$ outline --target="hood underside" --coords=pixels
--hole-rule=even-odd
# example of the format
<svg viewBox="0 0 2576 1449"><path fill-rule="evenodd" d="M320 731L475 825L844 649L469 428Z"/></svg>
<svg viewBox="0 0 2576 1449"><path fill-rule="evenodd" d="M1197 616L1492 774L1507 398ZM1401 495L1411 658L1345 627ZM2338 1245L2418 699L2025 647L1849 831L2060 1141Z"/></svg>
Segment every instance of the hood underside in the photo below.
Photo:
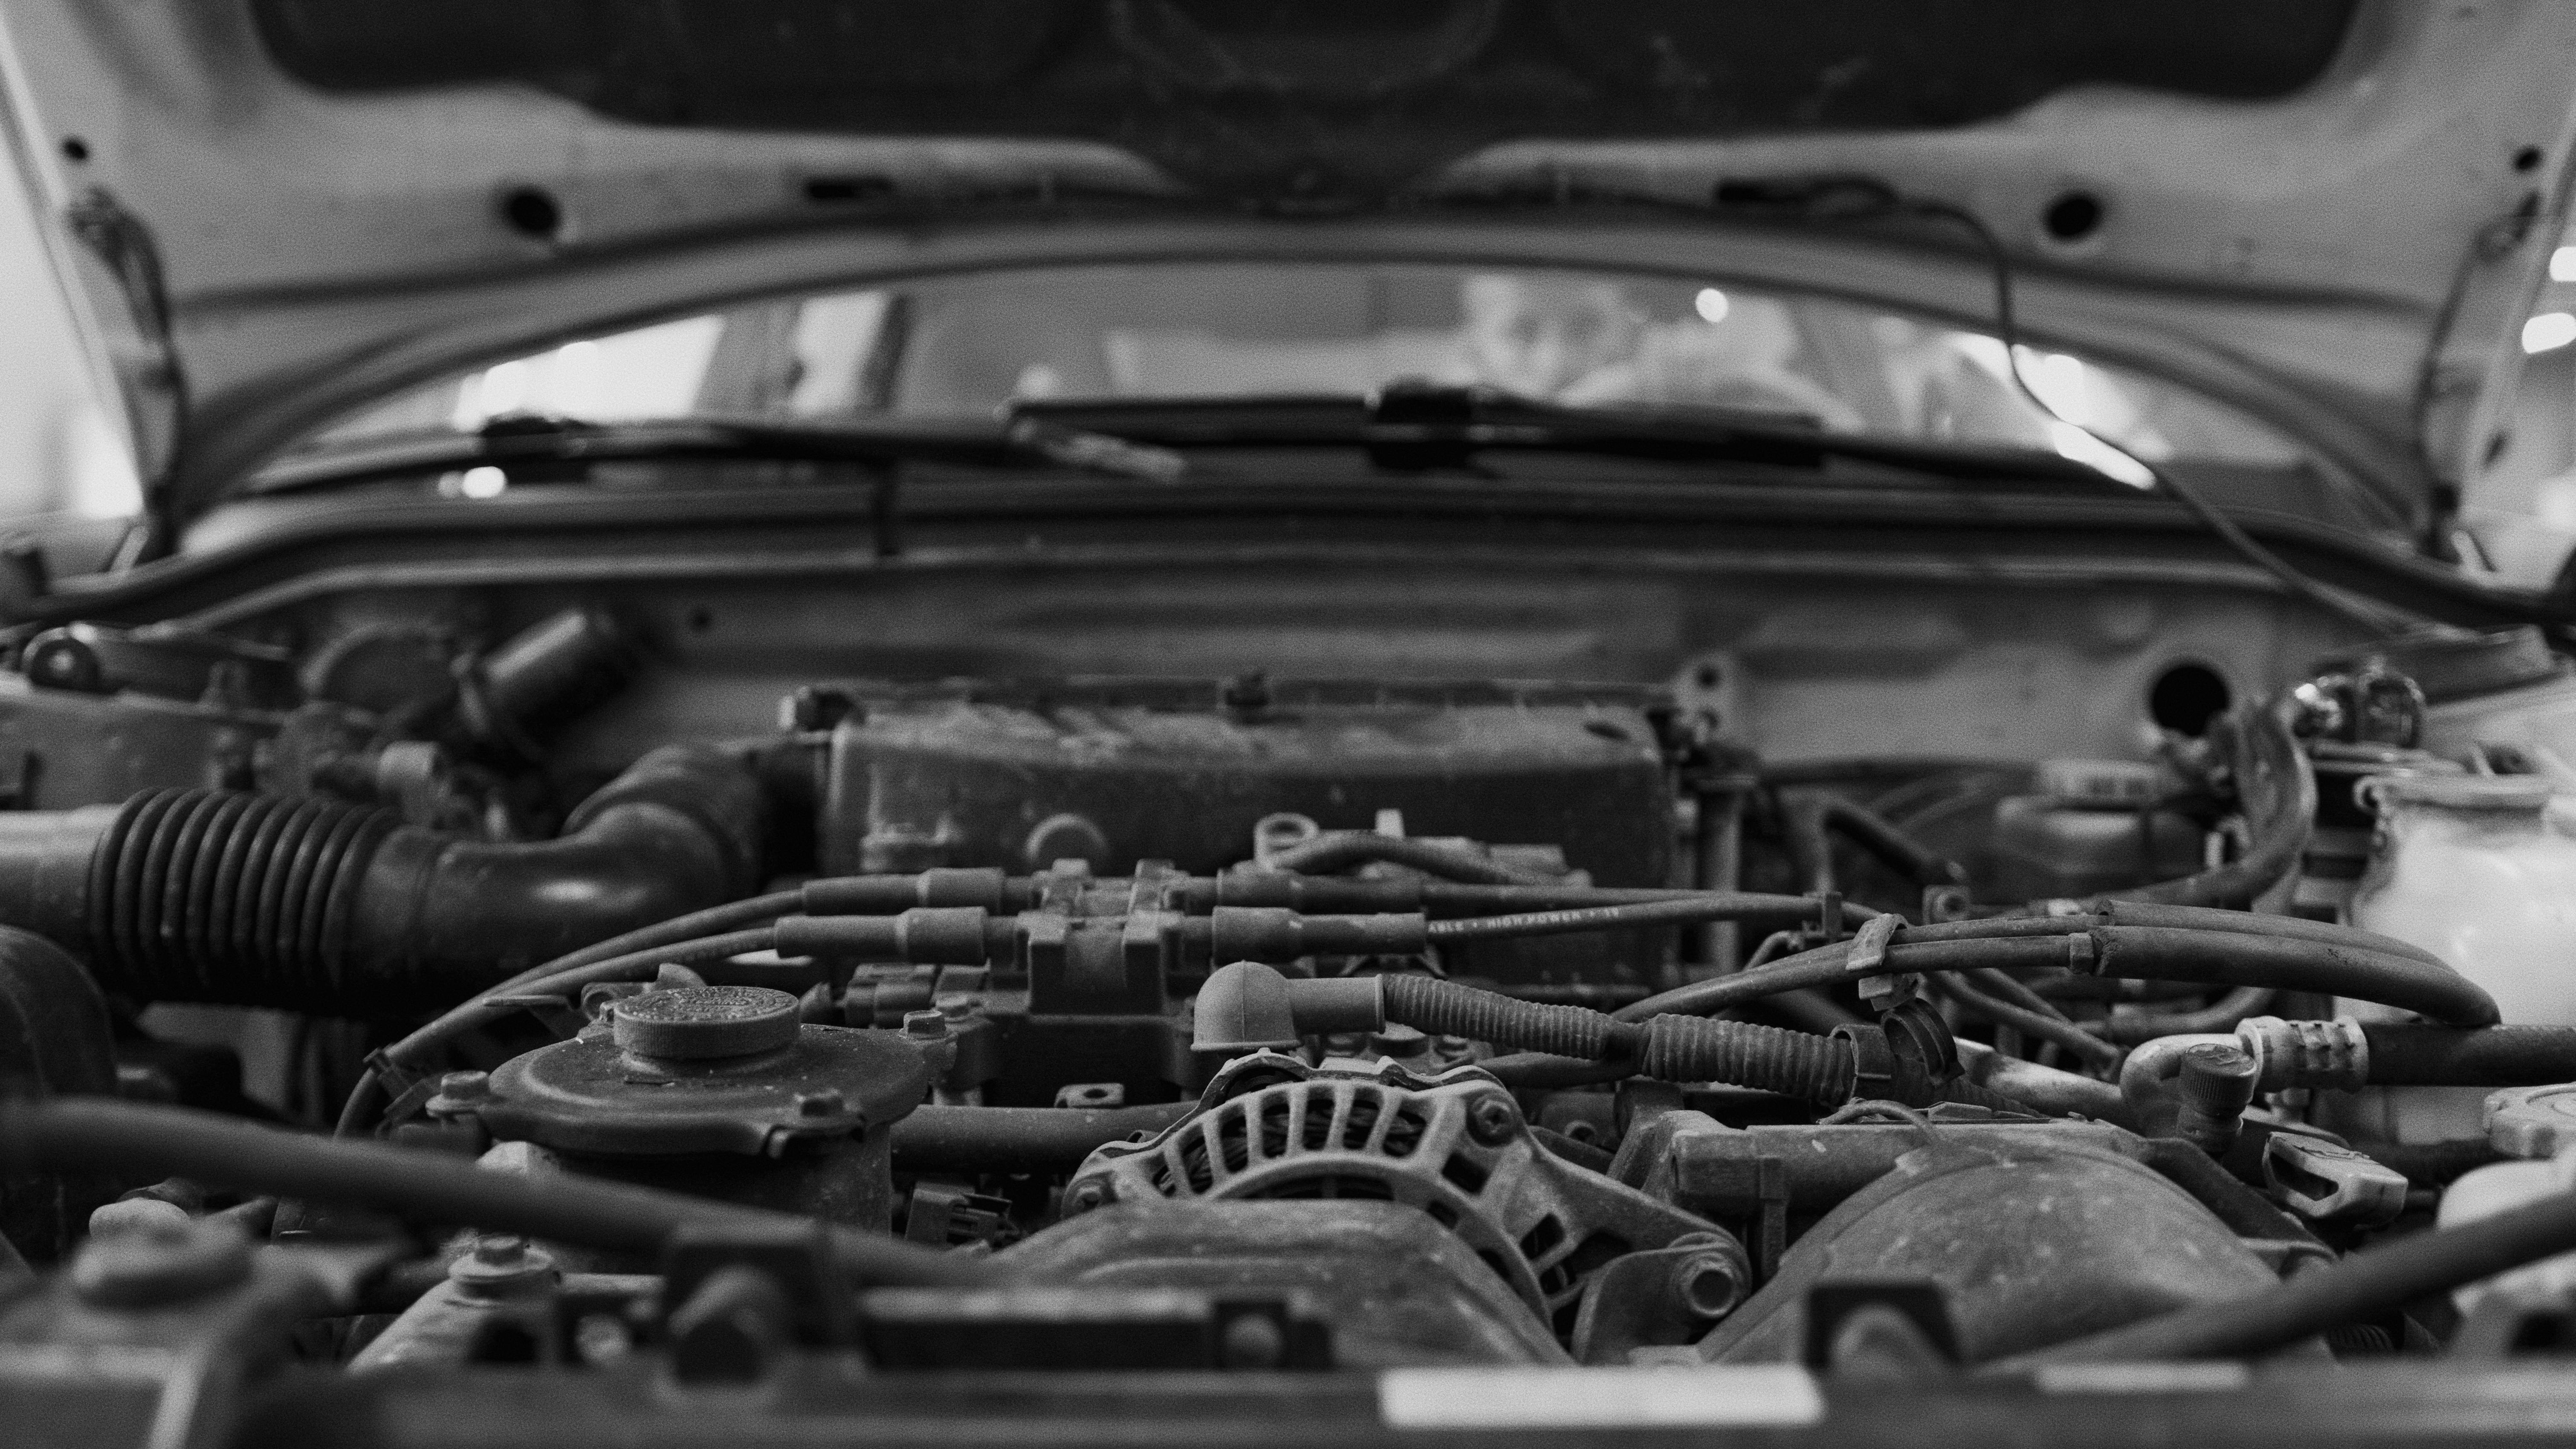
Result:
<svg viewBox="0 0 2576 1449"><path fill-rule="evenodd" d="M183 518L280 445L366 398L496 353L735 297L975 266L1150 256L1361 257L1619 264L1801 287L1979 322L1991 307L1983 262L1959 230L1731 210L1719 198L1765 177L1856 173L1977 216L2013 258L2031 335L2171 375L2286 426L2410 507L2472 469L2519 356L2514 337L2560 229L2576 81L2576 8L2553 4L2239 3L1709 4L1459 0L1303 5L958 0L941 7L589 0L415 6L374 0L14 0L0 36L13 135L83 312L132 400L138 444ZM183 407L185 447L162 436Z"/></svg>

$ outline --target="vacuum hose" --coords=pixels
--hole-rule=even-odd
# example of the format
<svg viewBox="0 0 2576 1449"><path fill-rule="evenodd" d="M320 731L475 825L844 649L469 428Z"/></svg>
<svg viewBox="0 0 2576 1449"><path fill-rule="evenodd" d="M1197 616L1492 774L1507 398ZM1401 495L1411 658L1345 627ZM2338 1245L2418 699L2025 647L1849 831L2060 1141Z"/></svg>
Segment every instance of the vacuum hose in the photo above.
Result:
<svg viewBox="0 0 2576 1449"><path fill-rule="evenodd" d="M86 956L102 988L134 998L287 1007L320 1014L389 1015L451 1003L531 965L607 937L745 895L757 884L765 802L750 769L708 750L678 747L653 752L582 804L552 841L488 843L401 824L385 812L334 803L204 789L148 791L119 806L0 816L0 923L28 928Z"/></svg>

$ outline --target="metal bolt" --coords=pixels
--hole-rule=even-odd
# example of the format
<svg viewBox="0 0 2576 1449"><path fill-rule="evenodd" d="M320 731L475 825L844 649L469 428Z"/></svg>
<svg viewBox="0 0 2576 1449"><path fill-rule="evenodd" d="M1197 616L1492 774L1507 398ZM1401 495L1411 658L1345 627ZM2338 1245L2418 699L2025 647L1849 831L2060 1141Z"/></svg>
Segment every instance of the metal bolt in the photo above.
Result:
<svg viewBox="0 0 2576 1449"><path fill-rule="evenodd" d="M838 1090L826 1089L800 1093L794 1099L795 1110L800 1117L819 1118L838 1115L845 1110L846 1101Z"/></svg>
<svg viewBox="0 0 2576 1449"><path fill-rule="evenodd" d="M903 1033L910 1039L929 1041L944 1039L949 1033L948 1018L942 1011L934 1009L906 1011L902 1024Z"/></svg>
<svg viewBox="0 0 2576 1449"><path fill-rule="evenodd" d="M556 1268L551 1256L531 1245L525 1237L503 1234L488 1234L478 1237L470 1252L449 1265L449 1279L468 1294L480 1297L503 1296L552 1282Z"/></svg>
<svg viewBox="0 0 2576 1449"><path fill-rule="evenodd" d="M1669 1285L1675 1301L1692 1315L1705 1319L1718 1318L1733 1310L1742 1297L1744 1286L1736 1265L1723 1254L1707 1253L1689 1256L1676 1263L1671 1271Z"/></svg>
<svg viewBox="0 0 2576 1449"><path fill-rule="evenodd" d="M1477 1099L1468 1109L1467 1124L1470 1136L1481 1145L1498 1146L1511 1140L1519 1129L1520 1119L1518 1111L1508 1099L1495 1095L1487 1095Z"/></svg>

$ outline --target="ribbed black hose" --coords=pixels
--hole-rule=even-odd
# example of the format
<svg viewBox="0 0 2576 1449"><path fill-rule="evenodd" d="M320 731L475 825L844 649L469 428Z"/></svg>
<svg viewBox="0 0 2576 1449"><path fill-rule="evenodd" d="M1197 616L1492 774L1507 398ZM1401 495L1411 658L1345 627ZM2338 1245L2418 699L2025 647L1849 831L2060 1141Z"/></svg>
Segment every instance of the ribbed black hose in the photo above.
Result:
<svg viewBox="0 0 2576 1449"><path fill-rule="evenodd" d="M2534 1025L2501 1025L2472 1030L2408 1023L2364 1023L2362 1028L2368 1049L2368 1081L2371 1085L2492 1087L2531 1086L2576 1081L2576 1027Z"/></svg>
<svg viewBox="0 0 2576 1449"><path fill-rule="evenodd" d="M1705 893L1689 897L1525 912L1507 915L1434 920L1425 931L1431 941L1456 941L1599 932L1642 926L1681 925L1783 915L1771 897L1739 897L1726 893ZM1814 902L1804 902L1803 918L1814 921L1819 908Z"/></svg>
<svg viewBox="0 0 2576 1449"><path fill-rule="evenodd" d="M1747 1023L1676 1016L1658 1017L1641 1028L1584 1007L1531 1003L1436 978L1394 975L1384 979L1386 1019L1427 1031L1487 1042L1523 1054L1531 1071L1591 1078L1596 1064L1603 1080L1636 1073L1675 1082L1714 1081L1837 1106L1849 1098L1854 1077L1850 1047L1835 1038ZM1545 1059L1567 1062L1567 1067L1548 1068Z"/></svg>
<svg viewBox="0 0 2576 1449"><path fill-rule="evenodd" d="M1854 1083L1851 1047L1838 1039L1749 1023L1665 1015L1646 1022L1638 1069L1646 1076L1673 1082L1711 1081L1798 1097L1820 1105L1837 1106L1850 1099Z"/></svg>
<svg viewBox="0 0 2576 1449"><path fill-rule="evenodd" d="M220 1000L249 1005L299 1007L346 998L357 896L376 849L400 822L393 813L326 802L200 789L170 789L139 794L121 808L91 857L88 899L91 967L106 989L141 999Z"/></svg>
<svg viewBox="0 0 2576 1449"><path fill-rule="evenodd" d="M2122 1361L2227 1358L2261 1354L2338 1327L2395 1310L2413 1301L2576 1249L2576 1194L2561 1193L2473 1222L2419 1234L2367 1249L2244 1297L2187 1308L2053 1347L1998 1367L2017 1367L2040 1361Z"/></svg>
<svg viewBox="0 0 2576 1449"><path fill-rule="evenodd" d="M989 1263L937 1252L878 1233L818 1224L812 1219L569 1174L525 1175L479 1171L447 1154L302 1135L197 1110L88 1098L0 1101L0 1169L10 1173L100 1171L145 1180L176 1176L210 1186L374 1209L417 1223L469 1226L618 1251L654 1251L682 1227L699 1224L824 1233L841 1263L862 1283L929 1286L989 1284L1009 1276Z"/></svg>
<svg viewBox="0 0 2576 1449"><path fill-rule="evenodd" d="M1459 1036L1508 1048L1595 1060L1632 1053L1638 1038L1638 1030L1590 1008L1527 1002L1436 978L1409 975L1383 977L1386 1019L1432 1034Z"/></svg>

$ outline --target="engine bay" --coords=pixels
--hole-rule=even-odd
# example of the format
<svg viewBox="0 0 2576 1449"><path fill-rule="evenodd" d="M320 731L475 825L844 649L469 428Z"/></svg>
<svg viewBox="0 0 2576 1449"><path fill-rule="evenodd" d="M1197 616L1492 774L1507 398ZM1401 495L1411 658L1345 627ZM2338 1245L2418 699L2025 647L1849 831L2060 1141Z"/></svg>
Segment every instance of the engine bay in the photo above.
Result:
<svg viewBox="0 0 2576 1449"><path fill-rule="evenodd" d="M2484 811L2478 861L2548 851L2549 744L2569 678L2535 634L2446 635L2314 663L2300 684L2093 611L2071 625L2128 689L2080 756L1995 750L2021 706L1989 697L1990 730L1910 716L1819 726L1821 749L1795 740L1847 685L1759 624L1650 683L1234 672L818 675L739 703L808 656L788 647L726 660L689 604L656 613L606 594L548 610L370 609L27 632L0 692L14 807L0 817L0 997L30 1065L0 1117L6 1237L27 1269L0 1310L0 1342L200 1342L266 1325L273 1360L337 1378L534 1366L568 1384L754 1385L837 1362L882 1371L1097 1373L1774 1366L1907 1380L2113 1361L2509 1358L2562 1313L2528 1233L2555 1144L2553 1085L2576 1076L2576 1020L2522 968L2405 903L2432 859L2405 812Z"/></svg>

